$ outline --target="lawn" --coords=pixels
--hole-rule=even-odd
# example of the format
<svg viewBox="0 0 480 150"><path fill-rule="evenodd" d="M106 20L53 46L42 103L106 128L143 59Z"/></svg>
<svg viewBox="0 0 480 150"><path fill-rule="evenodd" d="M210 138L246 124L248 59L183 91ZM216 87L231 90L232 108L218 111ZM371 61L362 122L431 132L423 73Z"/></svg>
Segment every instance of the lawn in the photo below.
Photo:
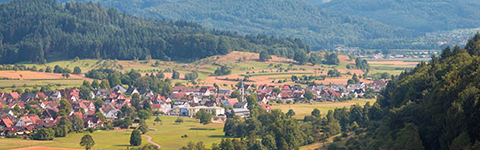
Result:
<svg viewBox="0 0 480 150"><path fill-rule="evenodd" d="M174 124L176 117L172 116L161 116L162 124L153 125L155 117L146 121L150 128L158 129L155 131L150 131L146 134L153 138L152 141L157 143L161 145L162 149L169 150L175 150L187 145L190 141L195 142L202 141L207 147L211 147L211 143L220 143L221 139L224 138L223 128L223 124L218 123L214 123L206 125L200 124L198 120L190 118L183 118L185 123L179 124ZM192 128L204 128L208 130L192 130ZM189 136L186 138L181 138L181 136L185 134Z"/></svg>
<svg viewBox="0 0 480 150"><path fill-rule="evenodd" d="M40 141L17 139L0 139L0 149L7 149L24 147L37 146L50 147L73 148L79 149L83 148L79 144L81 139L84 134L90 134L87 132L82 133L76 133L68 134L67 137L60 138L56 138L52 141ZM129 141L131 130L109 131L103 131L99 130L91 134L96 144L95 143L94 149L127 149L129 146ZM146 138L142 136L142 144L147 144Z"/></svg>
<svg viewBox="0 0 480 150"><path fill-rule="evenodd" d="M156 129L156 131L150 131L146 134L152 137L152 141L161 145L164 150L175 150L187 145L191 141L196 142L203 141L207 147L210 147L212 143L219 143L223 137L223 124L218 123L214 124L204 125L200 124L198 120L191 118L183 118L185 123L179 124L175 124L174 122L177 117L173 116L161 116L162 122L164 123L154 125L154 121L155 117L150 117L152 118L146 121L150 128ZM56 138L52 141L43 141L25 140L18 138L12 139L6 138L0 139L0 149L7 149L37 146L50 147L73 148L79 149L83 148L78 144L83 135L90 134L87 132L82 133L72 133L63 138ZM99 130L91 134L94 139L95 143L94 149L102 149L106 150L125 149L129 147L129 140L132 130L108 131ZM142 136L142 145L149 144L146 138ZM209 130L191 130L191 128L205 128ZM181 138L181 136L187 134L189 138Z"/></svg>
<svg viewBox="0 0 480 150"><path fill-rule="evenodd" d="M352 104L353 105L357 104L362 106L369 102L371 103L371 106L375 101L375 99L357 99L359 100L354 99L354 100L343 102L317 102L310 104L288 104L272 105L272 109L279 109L283 111L284 113L288 112L289 109L293 109L296 114L294 117L299 119L303 119L305 115L310 115L312 111L316 108L320 110L321 114L326 115L328 112L328 110L333 110L336 108L340 108L345 107L349 108Z"/></svg>

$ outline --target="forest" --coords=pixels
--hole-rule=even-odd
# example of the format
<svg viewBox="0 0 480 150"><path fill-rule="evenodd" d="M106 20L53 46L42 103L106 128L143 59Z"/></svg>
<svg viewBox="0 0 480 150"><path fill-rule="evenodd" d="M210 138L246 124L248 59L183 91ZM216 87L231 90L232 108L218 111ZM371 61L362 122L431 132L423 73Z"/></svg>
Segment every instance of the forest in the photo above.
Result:
<svg viewBox="0 0 480 150"><path fill-rule="evenodd" d="M359 140L364 141L362 147L366 149L436 149L440 150L457 149L461 148L466 149L480 149L480 81L478 68L480 67L480 34L476 34L467 44L463 49L456 45L452 50L450 47L445 48L440 56L434 56L429 63L421 63L415 69L403 73L390 82L377 98L377 102L369 111L376 115L368 116L372 121L365 136L360 136Z"/></svg>
<svg viewBox="0 0 480 150"><path fill-rule="evenodd" d="M15 0L8 3L0 4L0 64L23 62L43 63L50 61L65 59L71 59L76 57L83 58L119 59L124 60L152 58L166 60L191 61L219 54L226 54L231 51L245 51L256 52L267 51L271 54L291 58L297 50L309 53L310 47L299 39L295 38L278 39L272 36L260 35L240 35L234 32L203 28L198 24L181 20L175 21L144 19L122 13L112 8L106 9L98 4L88 3L84 4L71 2L65 3L59 3L55 0Z"/></svg>
<svg viewBox="0 0 480 150"><path fill-rule="evenodd" d="M320 4L320 8L328 9L342 13L360 16L375 20L389 25L396 26L423 32L441 31L448 30L470 28L477 28L480 21L480 1L464 0L332 0L328 3ZM311 2L312 0L304 0ZM319 3L311 3L315 5Z"/></svg>
<svg viewBox="0 0 480 150"><path fill-rule="evenodd" d="M299 38L312 46L315 50L320 49L334 48L337 46L345 46L369 48L425 48L431 45L412 45L411 42L406 40L421 35L415 31L388 25L369 19L337 12L327 9L322 9L299 0L244 0L240 1L234 0L200 0L176 1L174 2L166 0L138 0L134 1L126 0L93 0L94 3L99 3L106 7L116 8L120 10L136 16L156 19L177 20L181 19L196 22L208 28L236 31L242 34L264 34L282 37L291 37ZM92 0L79 0L86 3Z"/></svg>

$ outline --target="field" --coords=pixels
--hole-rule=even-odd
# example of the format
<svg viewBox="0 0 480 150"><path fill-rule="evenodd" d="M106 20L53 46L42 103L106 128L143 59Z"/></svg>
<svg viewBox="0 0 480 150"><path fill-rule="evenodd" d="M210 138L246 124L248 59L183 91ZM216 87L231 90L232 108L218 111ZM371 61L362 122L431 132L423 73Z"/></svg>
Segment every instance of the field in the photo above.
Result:
<svg viewBox="0 0 480 150"><path fill-rule="evenodd" d="M199 77L196 83L201 86L211 86L215 83L222 88L227 89L236 84L248 74L249 79L245 84L254 84L258 85L263 84L275 85L296 84L290 80L292 75L300 76L305 75L309 76L312 75L317 76L326 75L328 71L335 68L345 75L336 78L328 77L324 80L316 80L316 84L345 84L353 76L346 73L364 75L364 71L356 69L347 69L346 65L355 63L347 55L341 54L338 55L340 62L338 66L321 64L317 65L300 65L291 59L272 56L272 59L262 62L258 60L258 54L246 52L235 51L225 55L221 55L213 56L198 60L194 62L183 62L152 60L97 60L93 59L75 60L58 61L40 65L38 64L22 64L28 67L34 66L38 69L44 69L48 66L52 68L56 65L73 70L74 67L80 67L83 74L93 69L104 68L112 68L124 72L134 69L143 75L152 73L156 74L159 70L177 70L181 74L179 79L172 80L173 83L181 83L188 86L194 86L191 82L184 79L184 75L193 71L198 71ZM0 71L0 78L18 79L16 80L0 80L0 91L10 91L17 88L30 88L41 85L55 85L57 89L81 85L82 80L92 80L81 76L73 75L67 79L62 77L60 74L26 71ZM420 62L394 60L373 60L368 62L371 66L369 74L386 72L392 75L397 75L406 69L410 69ZM231 74L223 76L213 76L215 70L221 66L226 66L231 68ZM172 72L165 72L166 78L171 78ZM372 82L368 80L360 80L367 83Z"/></svg>
<svg viewBox="0 0 480 150"><path fill-rule="evenodd" d="M178 149L186 145L191 141L197 142L202 140L207 146L211 146L212 143L219 142L223 136L223 124L215 123L217 124L202 125L197 120L189 118L183 118L185 122L181 124L175 124L174 121L177 117L169 116L161 116L163 123L154 125L155 116L146 121L150 128L154 128L157 131L150 131L146 134L153 138L152 141L161 145L163 149ZM0 139L0 149L27 148L34 146L47 147L65 148L82 149L82 148L79 144L81 137L88 132L78 133L68 134L67 137L61 138L56 138L52 141L40 141L17 139ZM129 147L129 141L131 130L122 130L118 131L97 131L91 134L96 144L93 149L102 149L106 150L113 149L127 149ZM146 138L142 136L142 144L148 144ZM205 128L210 130L193 130L190 128ZM188 134L188 138L180 138L183 134Z"/></svg>
<svg viewBox="0 0 480 150"><path fill-rule="evenodd" d="M284 113L288 112L289 109L293 109L296 114L294 117L299 119L303 119L305 115L310 115L312 111L316 108L320 110L321 114L326 115L328 112L328 110L333 110L336 108L340 108L345 107L349 108L352 105L358 104L358 105L362 106L369 102L370 102L372 106L375 101L375 99L354 99L354 100L343 102L315 102L311 104L286 104L272 105L272 109L279 109L283 111Z"/></svg>

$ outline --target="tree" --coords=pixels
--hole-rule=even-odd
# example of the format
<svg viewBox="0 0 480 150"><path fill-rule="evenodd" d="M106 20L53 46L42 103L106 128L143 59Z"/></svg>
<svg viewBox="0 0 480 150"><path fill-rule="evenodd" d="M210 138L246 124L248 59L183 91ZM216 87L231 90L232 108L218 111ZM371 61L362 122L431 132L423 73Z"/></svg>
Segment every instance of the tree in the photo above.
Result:
<svg viewBox="0 0 480 150"><path fill-rule="evenodd" d="M122 85L122 83L119 76L116 74L112 74L108 76L109 85L111 86Z"/></svg>
<svg viewBox="0 0 480 150"><path fill-rule="evenodd" d="M62 99L60 102L59 110L63 110L63 111L68 114L64 114L67 115L72 111L72 107L70 103L65 99Z"/></svg>
<svg viewBox="0 0 480 150"><path fill-rule="evenodd" d="M32 139L35 140L53 140L54 136L55 136L55 132L50 128L42 128L38 130L32 135Z"/></svg>
<svg viewBox="0 0 480 150"><path fill-rule="evenodd" d="M321 57L320 57L315 53L311 53L308 61L310 63L313 65L315 65L319 63L321 59Z"/></svg>
<svg viewBox="0 0 480 150"><path fill-rule="evenodd" d="M76 75L81 74L82 70L81 71L80 67L76 66L74 69L73 74L78 74Z"/></svg>
<svg viewBox="0 0 480 150"><path fill-rule="evenodd" d="M143 109L138 112L138 116L139 118L144 120L149 119L151 115L149 111Z"/></svg>
<svg viewBox="0 0 480 150"><path fill-rule="evenodd" d="M298 62L298 63L302 65L303 65L304 63L305 65L308 60L306 53L302 51L296 51L293 59Z"/></svg>
<svg viewBox="0 0 480 150"><path fill-rule="evenodd" d="M180 77L180 73L175 70L173 70L172 73L172 79L179 79Z"/></svg>
<svg viewBox="0 0 480 150"><path fill-rule="evenodd" d="M356 73L354 73L352 77L352 79L354 82L356 84L360 83L360 79L358 77Z"/></svg>
<svg viewBox="0 0 480 150"><path fill-rule="evenodd" d="M214 75L216 76L220 76L227 75L231 74L231 70L230 68L225 66L220 66L222 67L218 68L214 71Z"/></svg>
<svg viewBox="0 0 480 150"><path fill-rule="evenodd" d="M184 122L184 120L182 118L178 117L175 121L175 123L180 124Z"/></svg>
<svg viewBox="0 0 480 150"><path fill-rule="evenodd" d="M50 73L52 73L52 70L50 66L47 66L45 70L45 72Z"/></svg>
<svg viewBox="0 0 480 150"><path fill-rule="evenodd" d="M99 84L98 80L94 80L91 85L92 87L92 88L96 89L100 88L100 84Z"/></svg>
<svg viewBox="0 0 480 150"><path fill-rule="evenodd" d="M145 121L146 120L140 120L140 125L139 123L140 127L139 128L143 135L144 134L148 132L148 126Z"/></svg>
<svg viewBox="0 0 480 150"><path fill-rule="evenodd" d="M133 132L131 134L130 141L130 145L134 146L138 146L141 145L142 142L141 133L139 130L133 130Z"/></svg>
<svg viewBox="0 0 480 150"><path fill-rule="evenodd" d="M159 117L158 115L154 121L157 122L162 122L162 121Z"/></svg>
<svg viewBox="0 0 480 150"><path fill-rule="evenodd" d="M294 110L293 109L289 109L289 110L286 114L287 117L292 118L295 114Z"/></svg>
<svg viewBox="0 0 480 150"><path fill-rule="evenodd" d="M84 146L86 150L90 150L95 144L95 143L91 135L87 134L88 135L84 135L81 139L80 144L79 142L80 146Z"/></svg>
<svg viewBox="0 0 480 150"><path fill-rule="evenodd" d="M267 51L262 51L259 56L260 61L268 61L266 60L271 59L271 57L268 53Z"/></svg>
<svg viewBox="0 0 480 150"><path fill-rule="evenodd" d="M326 53L325 56L325 60L324 64L333 65L338 65L340 61L339 62L338 55L336 53L332 53L330 54Z"/></svg>
<svg viewBox="0 0 480 150"><path fill-rule="evenodd" d="M320 118L321 117L320 110L316 108L311 112L311 115L317 118Z"/></svg>
<svg viewBox="0 0 480 150"><path fill-rule="evenodd" d="M165 75L163 71L159 71L156 75L156 77L160 79L164 79L165 77Z"/></svg>
<svg viewBox="0 0 480 150"><path fill-rule="evenodd" d="M84 128L84 123L82 119L82 117L81 119L78 115L74 115L73 120L73 130L77 132L81 132Z"/></svg>
<svg viewBox="0 0 480 150"><path fill-rule="evenodd" d="M277 149L277 146L276 141L274 137L271 135L269 134L263 137L261 143L262 141L262 144L266 149L273 150Z"/></svg>
<svg viewBox="0 0 480 150"><path fill-rule="evenodd" d="M397 138L395 141L395 142L394 146L396 150L402 150L406 149L411 150L422 150L424 149L422 141L420 138L418 131L418 127L417 127L413 124L409 123L404 125L406 126L397 133Z"/></svg>
<svg viewBox="0 0 480 150"><path fill-rule="evenodd" d="M102 80L102 82L101 82L99 87L102 89L109 89L110 87L109 81L107 80Z"/></svg>
<svg viewBox="0 0 480 150"><path fill-rule="evenodd" d="M85 86L81 86L83 87L80 87L80 94L79 92L80 99L89 100L93 99L90 97L92 97L90 88Z"/></svg>
<svg viewBox="0 0 480 150"><path fill-rule="evenodd" d="M313 93L310 91L306 91L304 95L304 98L307 100L312 100L314 97Z"/></svg>
<svg viewBox="0 0 480 150"><path fill-rule="evenodd" d="M200 123L205 124L203 125L211 123L211 115L213 114L208 113L204 110L203 109L199 111L196 114L196 118L199 119L200 119Z"/></svg>

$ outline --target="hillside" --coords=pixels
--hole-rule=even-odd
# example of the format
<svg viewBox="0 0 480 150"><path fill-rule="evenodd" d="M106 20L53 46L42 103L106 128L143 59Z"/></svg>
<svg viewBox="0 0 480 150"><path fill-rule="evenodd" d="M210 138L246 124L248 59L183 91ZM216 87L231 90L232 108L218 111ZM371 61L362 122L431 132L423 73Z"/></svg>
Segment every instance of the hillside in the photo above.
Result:
<svg viewBox="0 0 480 150"><path fill-rule="evenodd" d="M149 0L139 0L135 1L123 0L93 0L93 2L98 2L104 6L117 8L122 11L142 17L159 19L174 20L180 19L197 22L206 27L211 28L231 30L241 33L262 33L275 36L284 37L297 37L310 44L315 48L331 48L344 45L349 46L356 46L370 48L397 48L414 47L408 42L402 41L417 35L417 33L412 31L383 24L379 22L360 17L350 16L324 9L320 9L316 6L297 0L244 0L240 1L232 0L190 0L173 2L164 0L157 1ZM91 0L81 0L87 2Z"/></svg>
<svg viewBox="0 0 480 150"><path fill-rule="evenodd" d="M426 32L470 28L477 28L480 23L480 1L462 0L332 0L328 3L320 4L322 8L328 9L342 13L356 15L376 20L389 25L412 29L422 32ZM319 4L314 2L321 1L307 0L315 3L312 4Z"/></svg>
<svg viewBox="0 0 480 150"><path fill-rule="evenodd" d="M234 50L256 52L268 50L270 54L292 58L295 51L304 51L308 52L310 48L300 40L291 38L285 39L279 39L262 35L256 36L249 35L243 36L232 32L206 29L197 24L184 21L169 22L165 21L148 20L121 13L113 9L104 9L99 5L90 3L86 4L72 3L59 4L54 0L16 0L8 3L0 4L0 64L25 61L39 63L45 63L46 61L72 59L76 57L83 58L121 59L154 59L192 61L219 54L226 54Z"/></svg>
<svg viewBox="0 0 480 150"><path fill-rule="evenodd" d="M479 99L480 93L480 81L478 77L480 64L480 34L476 34L474 38L469 41L464 50L457 47L452 50L448 48L444 50L442 56L432 59L429 64L423 63L417 66L414 70L403 73L397 78L389 83L378 98L376 103L369 111L369 118L376 121L381 121L381 123L372 123L372 127L369 127L369 132L365 138L361 138L365 144L361 145L364 149L434 149L442 150L453 149L480 149L480 103Z"/></svg>

